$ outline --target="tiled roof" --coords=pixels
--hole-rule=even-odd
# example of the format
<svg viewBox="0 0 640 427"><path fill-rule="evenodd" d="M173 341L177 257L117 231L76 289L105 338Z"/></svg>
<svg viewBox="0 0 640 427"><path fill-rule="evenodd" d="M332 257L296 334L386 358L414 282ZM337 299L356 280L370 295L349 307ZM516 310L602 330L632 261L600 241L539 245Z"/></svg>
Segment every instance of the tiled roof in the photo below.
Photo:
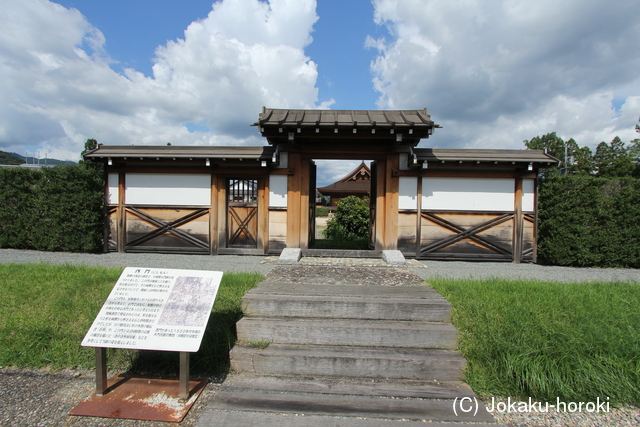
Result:
<svg viewBox="0 0 640 427"><path fill-rule="evenodd" d="M314 110L276 109L264 108L255 125L260 126L325 127L359 127L402 128L406 129L413 128L428 128L439 127L432 120L426 109L420 110Z"/></svg>
<svg viewBox="0 0 640 427"><path fill-rule="evenodd" d="M418 162L438 162L442 163L453 162L494 162L502 163L506 162L511 163L515 162L520 163L543 163L553 165L558 163L557 159L541 150L518 150L496 149L433 149L426 148L422 149L413 149L413 152L416 157Z"/></svg>
<svg viewBox="0 0 640 427"><path fill-rule="evenodd" d="M182 159L195 158L207 158L252 159L270 159L275 149L269 146L120 146L100 145L97 149L85 154L84 157L96 159L105 158L178 158Z"/></svg>

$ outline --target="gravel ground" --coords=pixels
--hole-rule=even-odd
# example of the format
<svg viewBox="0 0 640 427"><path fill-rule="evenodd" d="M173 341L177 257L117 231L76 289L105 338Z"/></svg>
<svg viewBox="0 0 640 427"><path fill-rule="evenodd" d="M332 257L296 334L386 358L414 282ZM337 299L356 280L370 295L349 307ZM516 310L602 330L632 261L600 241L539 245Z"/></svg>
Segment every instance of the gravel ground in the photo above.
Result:
<svg viewBox="0 0 640 427"><path fill-rule="evenodd" d="M32 371L0 367L0 426L134 426L138 427L172 425L177 424L129 420L77 417L66 415L74 406L92 393L95 383L94 373L73 371L51 372L46 370ZM258 272L266 275L277 263L277 257L237 256L199 256L156 254L76 254L0 249L0 263L45 263L118 267L135 266L157 268L174 268L223 271L228 272ZM414 274L424 279L432 277L443 277L460 279L497 277L511 279L532 279L573 282L600 281L628 281L640 283L640 270L624 269L584 269L544 266L528 264L416 261L410 259L404 268L406 272L393 272L410 278ZM546 413L494 413L496 420L506 427L559 426L640 426L640 407L623 407L617 409L611 408L611 412L594 414L550 411ZM392 272L380 270L389 267L379 260L361 259L304 259L301 263L309 265L323 265L318 270L318 275L328 267L334 274L347 273L351 269L343 267L371 267L382 280ZM217 388L217 384L209 384L180 426L193 426ZM277 269L271 279L277 279ZM372 279L377 275L372 271Z"/></svg>

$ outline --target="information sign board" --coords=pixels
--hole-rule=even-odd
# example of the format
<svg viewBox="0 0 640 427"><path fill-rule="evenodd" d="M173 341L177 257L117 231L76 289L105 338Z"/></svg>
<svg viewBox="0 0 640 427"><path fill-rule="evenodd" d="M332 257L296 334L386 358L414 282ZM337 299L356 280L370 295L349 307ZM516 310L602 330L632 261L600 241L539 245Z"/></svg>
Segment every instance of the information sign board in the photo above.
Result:
<svg viewBox="0 0 640 427"><path fill-rule="evenodd" d="M195 352L199 349L221 280L223 273L219 271L207 271L127 267L123 272L85 337L81 346L188 352Z"/></svg>

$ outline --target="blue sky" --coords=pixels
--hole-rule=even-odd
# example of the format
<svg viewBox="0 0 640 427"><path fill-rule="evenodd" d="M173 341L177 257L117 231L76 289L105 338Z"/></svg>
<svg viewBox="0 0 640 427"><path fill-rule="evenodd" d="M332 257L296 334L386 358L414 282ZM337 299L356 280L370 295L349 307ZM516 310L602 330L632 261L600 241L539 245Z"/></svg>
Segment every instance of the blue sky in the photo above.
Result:
<svg viewBox="0 0 640 427"><path fill-rule="evenodd" d="M252 125L264 105L275 108L388 109L428 109L435 122L443 126L420 147L523 149L523 140L551 132L593 148L617 135L625 142L637 137L634 128L640 114L640 21L638 0L539 0L533 3L510 0L455 2L448 0L219 0L109 0L0 0L0 90L4 102L0 104L0 150L21 153L38 150L43 157L77 160L87 138L111 145L241 145L261 145L265 143ZM338 180L356 166L357 162L328 164L319 181Z"/></svg>
<svg viewBox="0 0 640 427"><path fill-rule="evenodd" d="M335 99L332 109L376 109L377 96L372 83L372 73L369 66L376 56L375 49L364 47L367 36L382 36L386 31L373 21L374 8L370 1L318 0L316 12L319 17L311 34L313 41L304 51L318 66L318 79L316 83L321 99ZM191 22L206 18L211 9L212 0L192 0L180 2L175 0L114 0L106 1L84 0L59 0L58 3L68 8L76 8L95 26L103 33L107 41L106 48L113 60L118 61L110 66L117 72L122 72L123 68L133 68L151 77L155 49L169 40L184 38L184 31Z"/></svg>

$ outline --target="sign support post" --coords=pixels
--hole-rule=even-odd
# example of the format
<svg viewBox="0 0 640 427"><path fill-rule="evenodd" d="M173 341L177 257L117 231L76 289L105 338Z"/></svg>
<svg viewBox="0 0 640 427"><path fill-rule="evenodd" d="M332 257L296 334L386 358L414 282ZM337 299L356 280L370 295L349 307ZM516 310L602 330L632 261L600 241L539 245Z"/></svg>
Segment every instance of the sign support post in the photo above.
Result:
<svg viewBox="0 0 640 427"><path fill-rule="evenodd" d="M96 395L101 396L105 394L107 389L107 349L103 347L95 347L96 365Z"/></svg>
<svg viewBox="0 0 640 427"><path fill-rule="evenodd" d="M189 394L190 389L189 384L190 360L190 356L188 352L180 352L180 361L179 384L179 395L180 401L188 401L190 392Z"/></svg>

